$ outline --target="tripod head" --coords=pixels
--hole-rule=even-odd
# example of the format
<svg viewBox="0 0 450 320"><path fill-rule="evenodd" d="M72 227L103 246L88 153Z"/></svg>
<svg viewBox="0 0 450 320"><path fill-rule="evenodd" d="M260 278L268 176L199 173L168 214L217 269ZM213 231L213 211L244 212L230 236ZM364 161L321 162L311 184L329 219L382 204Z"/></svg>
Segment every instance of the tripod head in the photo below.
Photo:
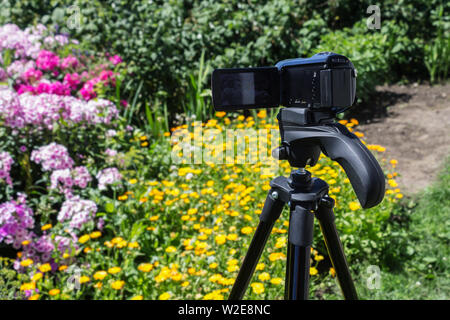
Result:
<svg viewBox="0 0 450 320"><path fill-rule="evenodd" d="M315 111L305 108L282 108L277 116L282 144L273 151L273 156L281 160L288 160L292 167L303 168L307 165L314 166L317 162L321 152L342 166L348 177L363 208L370 208L380 203L384 196L385 190L385 182L384 175L376 159L360 140L343 125L334 122L334 112Z"/></svg>

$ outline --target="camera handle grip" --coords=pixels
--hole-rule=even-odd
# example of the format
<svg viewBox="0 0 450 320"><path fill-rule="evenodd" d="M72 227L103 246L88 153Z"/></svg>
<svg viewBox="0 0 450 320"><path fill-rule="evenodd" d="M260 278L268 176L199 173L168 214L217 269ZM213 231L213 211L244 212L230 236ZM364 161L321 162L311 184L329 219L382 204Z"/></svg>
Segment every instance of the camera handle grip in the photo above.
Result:
<svg viewBox="0 0 450 320"><path fill-rule="evenodd" d="M385 181L384 174L377 161L373 155L359 139L344 126L338 123L328 125L336 130L336 134L324 135L319 138L322 152L333 160L337 161L343 168L346 173L357 196L363 208L370 208L380 203L384 197L385 191Z"/></svg>

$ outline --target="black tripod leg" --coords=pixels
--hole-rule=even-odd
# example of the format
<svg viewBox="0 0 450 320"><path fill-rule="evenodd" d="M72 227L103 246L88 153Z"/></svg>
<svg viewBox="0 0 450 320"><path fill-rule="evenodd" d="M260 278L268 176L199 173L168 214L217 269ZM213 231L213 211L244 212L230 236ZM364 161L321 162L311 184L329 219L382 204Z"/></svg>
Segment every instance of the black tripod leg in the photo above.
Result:
<svg viewBox="0 0 450 320"><path fill-rule="evenodd" d="M285 293L285 299L290 300L307 300L309 296L310 257L311 253L311 248L313 237L313 231L314 215L310 210L297 205L291 212L289 227L289 240L287 256Z"/></svg>
<svg viewBox="0 0 450 320"><path fill-rule="evenodd" d="M260 217L260 221L254 235L250 245L232 289L228 300L241 300L248 286L266 243L271 233L274 224L279 217L285 203L277 197L278 194L276 190L271 189L268 194Z"/></svg>
<svg viewBox="0 0 450 320"><path fill-rule="evenodd" d="M325 196L319 202L318 208L316 211L316 217L318 218L320 226L331 261L335 270L344 297L348 300L357 300L358 298L355 286L354 285L339 236L334 222L335 218L333 211L334 201L331 197Z"/></svg>

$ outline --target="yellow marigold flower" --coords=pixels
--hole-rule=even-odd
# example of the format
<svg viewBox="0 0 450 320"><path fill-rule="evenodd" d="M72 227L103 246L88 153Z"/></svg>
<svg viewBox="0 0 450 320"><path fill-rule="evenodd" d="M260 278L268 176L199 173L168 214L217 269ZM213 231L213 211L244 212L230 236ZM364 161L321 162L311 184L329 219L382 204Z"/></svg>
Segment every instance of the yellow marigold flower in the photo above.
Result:
<svg viewBox="0 0 450 320"><path fill-rule="evenodd" d="M117 280L113 282L112 282L111 286L114 290L118 290L122 289L125 283L125 281L121 280Z"/></svg>
<svg viewBox="0 0 450 320"><path fill-rule="evenodd" d="M149 272L153 269L153 265L150 263L143 263L138 266L138 270L144 272Z"/></svg>
<svg viewBox="0 0 450 320"><path fill-rule="evenodd" d="M263 283L255 282L251 284L252 289L255 294L260 294L264 292L264 285Z"/></svg>
<svg viewBox="0 0 450 320"><path fill-rule="evenodd" d="M24 242L23 240L21 244L24 246L25 246L31 243L29 240L24 240Z"/></svg>
<svg viewBox="0 0 450 320"><path fill-rule="evenodd" d="M227 237L224 235L217 235L215 238L215 242L219 245L223 244L227 241Z"/></svg>
<svg viewBox="0 0 450 320"><path fill-rule="evenodd" d="M262 273L258 276L258 279L261 281L265 281L270 279L270 274L266 272L264 272Z"/></svg>
<svg viewBox="0 0 450 320"><path fill-rule="evenodd" d="M197 213L198 211L198 209L196 208L190 208L187 213L188 215L192 215Z"/></svg>
<svg viewBox="0 0 450 320"><path fill-rule="evenodd" d="M353 201L349 203L349 206L350 210L355 211L359 209L360 209L360 204L357 202Z"/></svg>
<svg viewBox="0 0 450 320"><path fill-rule="evenodd" d="M234 241L236 241L238 239L238 235L234 233L227 235L227 240Z"/></svg>
<svg viewBox="0 0 450 320"><path fill-rule="evenodd" d="M264 110L259 111L257 115L258 118L264 118L268 115L267 114L266 110L262 109Z"/></svg>
<svg viewBox="0 0 450 320"><path fill-rule="evenodd" d="M143 296L139 295L137 296L135 296L130 299L131 300L143 300Z"/></svg>
<svg viewBox="0 0 450 320"><path fill-rule="evenodd" d="M50 271L51 271L51 265L48 263L44 264L39 267L39 270L43 273Z"/></svg>
<svg viewBox="0 0 450 320"><path fill-rule="evenodd" d="M120 272L122 269L119 267L113 267L108 269L108 273L112 274L116 274Z"/></svg>
<svg viewBox="0 0 450 320"><path fill-rule="evenodd" d="M324 257L321 255L316 255L314 258L314 260L319 261L324 260Z"/></svg>
<svg viewBox="0 0 450 320"><path fill-rule="evenodd" d="M216 269L218 266L218 264L214 262L215 263L211 263L209 266L209 268L214 269Z"/></svg>
<svg viewBox="0 0 450 320"><path fill-rule="evenodd" d="M403 194L399 193L396 195L396 198L401 199L403 198Z"/></svg>
<svg viewBox="0 0 450 320"><path fill-rule="evenodd" d="M66 259L70 257L70 254L66 252L66 254L65 252L62 256L63 259Z"/></svg>
<svg viewBox="0 0 450 320"><path fill-rule="evenodd" d="M27 267L33 264L33 260L31 259L26 259L20 262L21 267L22 266L25 267Z"/></svg>
<svg viewBox="0 0 450 320"><path fill-rule="evenodd" d="M63 271L67 269L69 267L66 265L61 265L58 269L59 271Z"/></svg>
<svg viewBox="0 0 450 320"><path fill-rule="evenodd" d="M148 146L148 142L146 141L140 144L142 145L140 146L144 147Z"/></svg>
<svg viewBox="0 0 450 320"><path fill-rule="evenodd" d="M388 184L392 187L396 187L398 186L397 182L393 179L388 179Z"/></svg>
<svg viewBox="0 0 450 320"><path fill-rule="evenodd" d="M90 234L90 238L95 239L101 237L101 235L102 235L100 231L95 231Z"/></svg>
<svg viewBox="0 0 450 320"><path fill-rule="evenodd" d="M181 281L183 276L181 275L183 274L178 273L174 274L171 278L172 280L177 281Z"/></svg>
<svg viewBox="0 0 450 320"><path fill-rule="evenodd" d="M219 111L215 113L215 116L219 118L221 118L225 116L226 114L227 113L223 111Z"/></svg>
<svg viewBox="0 0 450 320"><path fill-rule="evenodd" d="M260 271L264 269L265 268L265 264L263 263L258 263L256 267L256 270Z"/></svg>
<svg viewBox="0 0 450 320"><path fill-rule="evenodd" d="M130 179L128 182L131 184L135 184L139 181L137 179L133 178L134 179Z"/></svg>
<svg viewBox="0 0 450 320"><path fill-rule="evenodd" d="M58 289L53 289L49 291L49 295L52 296L58 295L60 292L60 290Z"/></svg>
<svg viewBox="0 0 450 320"><path fill-rule="evenodd" d="M151 221L157 221L159 219L159 215L155 215L157 216L153 216L148 219Z"/></svg>
<svg viewBox="0 0 450 320"><path fill-rule="evenodd" d="M231 273L239 270L239 266L237 265L230 265L227 267L227 271Z"/></svg>
<svg viewBox="0 0 450 320"><path fill-rule="evenodd" d="M40 228L42 229L40 230L44 231L49 229L52 228L52 224L46 224Z"/></svg>
<svg viewBox="0 0 450 320"><path fill-rule="evenodd" d="M310 275L313 276L317 274L318 274L318 270L314 267L310 267Z"/></svg>
<svg viewBox="0 0 450 320"><path fill-rule="evenodd" d="M79 283L82 284L90 281L90 278L87 276L81 276L79 279Z"/></svg>
<svg viewBox="0 0 450 320"><path fill-rule="evenodd" d="M139 246L138 242L131 242L128 244L128 248L132 249L137 248L139 248Z"/></svg>
<svg viewBox="0 0 450 320"><path fill-rule="evenodd" d="M273 262L274 261L278 260L283 259L285 258L285 254L281 252L274 252L269 255L269 260Z"/></svg>
<svg viewBox="0 0 450 320"><path fill-rule="evenodd" d="M101 289L103 284L101 282L97 282L94 286L94 288L99 289Z"/></svg>
<svg viewBox="0 0 450 320"><path fill-rule="evenodd" d="M111 242L113 244L117 244L125 240L121 237L116 237L112 239Z"/></svg>
<svg viewBox="0 0 450 320"><path fill-rule="evenodd" d="M90 235L86 234L84 235L82 235L78 240L80 243L84 243L90 240Z"/></svg>
<svg viewBox="0 0 450 320"><path fill-rule="evenodd" d="M37 281L41 279L42 279L43 275L42 273L37 273L35 274L31 277L32 282L33 281Z"/></svg>
<svg viewBox="0 0 450 320"><path fill-rule="evenodd" d="M188 273L191 275L192 275L196 272L195 268L192 267L188 269Z"/></svg>
<svg viewBox="0 0 450 320"><path fill-rule="evenodd" d="M30 300L38 300L40 296L39 294L36 294L31 296L27 299Z"/></svg>
<svg viewBox="0 0 450 320"><path fill-rule="evenodd" d="M166 292L164 293L159 296L159 300L166 300L170 299L171 296L170 293Z"/></svg>
<svg viewBox="0 0 450 320"><path fill-rule="evenodd" d="M127 200L128 199L128 195L124 194L125 195L118 196L118 200L120 201Z"/></svg>
<svg viewBox="0 0 450 320"><path fill-rule="evenodd" d="M283 281L283 279L281 278L272 278L270 281L272 284L277 285L282 283Z"/></svg>
<svg viewBox="0 0 450 320"><path fill-rule="evenodd" d="M176 248L174 246L171 246L167 247L165 251L168 253L171 253L176 252Z"/></svg>
<svg viewBox="0 0 450 320"><path fill-rule="evenodd" d="M245 234L249 234L253 231L252 227L245 227L241 229L241 233Z"/></svg>
<svg viewBox="0 0 450 320"><path fill-rule="evenodd" d="M335 277L336 273L334 268L332 266L329 271L332 277Z"/></svg>
<svg viewBox="0 0 450 320"><path fill-rule="evenodd" d="M35 287L35 282L29 282L27 283L23 283L20 288L21 292L22 291L34 290L36 286Z"/></svg>
<svg viewBox="0 0 450 320"><path fill-rule="evenodd" d="M181 283L182 288L183 287L187 287L189 285L189 281L183 281L185 282Z"/></svg>
<svg viewBox="0 0 450 320"><path fill-rule="evenodd" d="M94 279L97 280L102 280L107 276L107 272L105 271L97 271L93 276Z"/></svg>

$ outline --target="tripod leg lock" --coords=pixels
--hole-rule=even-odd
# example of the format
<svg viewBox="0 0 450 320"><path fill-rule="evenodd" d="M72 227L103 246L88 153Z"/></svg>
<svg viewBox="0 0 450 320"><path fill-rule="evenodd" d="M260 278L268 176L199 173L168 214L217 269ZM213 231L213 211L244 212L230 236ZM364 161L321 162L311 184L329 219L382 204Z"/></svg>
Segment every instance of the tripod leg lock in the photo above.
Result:
<svg viewBox="0 0 450 320"><path fill-rule="evenodd" d="M329 223L334 223L335 219L335 216L333 212L333 208L335 203L334 199L326 195L319 200L318 207L316 211L316 216L320 222Z"/></svg>
<svg viewBox="0 0 450 320"><path fill-rule="evenodd" d="M289 234L289 242L297 246L308 247L312 245L313 239L313 232L314 214L309 210L297 205L291 213L290 221Z"/></svg>
<svg viewBox="0 0 450 320"><path fill-rule="evenodd" d="M277 194L276 190L272 188L269 192L266 198L264 206L260 215L260 221L262 222L273 223L279 218L283 208L285 204L286 203L277 197L273 197Z"/></svg>

